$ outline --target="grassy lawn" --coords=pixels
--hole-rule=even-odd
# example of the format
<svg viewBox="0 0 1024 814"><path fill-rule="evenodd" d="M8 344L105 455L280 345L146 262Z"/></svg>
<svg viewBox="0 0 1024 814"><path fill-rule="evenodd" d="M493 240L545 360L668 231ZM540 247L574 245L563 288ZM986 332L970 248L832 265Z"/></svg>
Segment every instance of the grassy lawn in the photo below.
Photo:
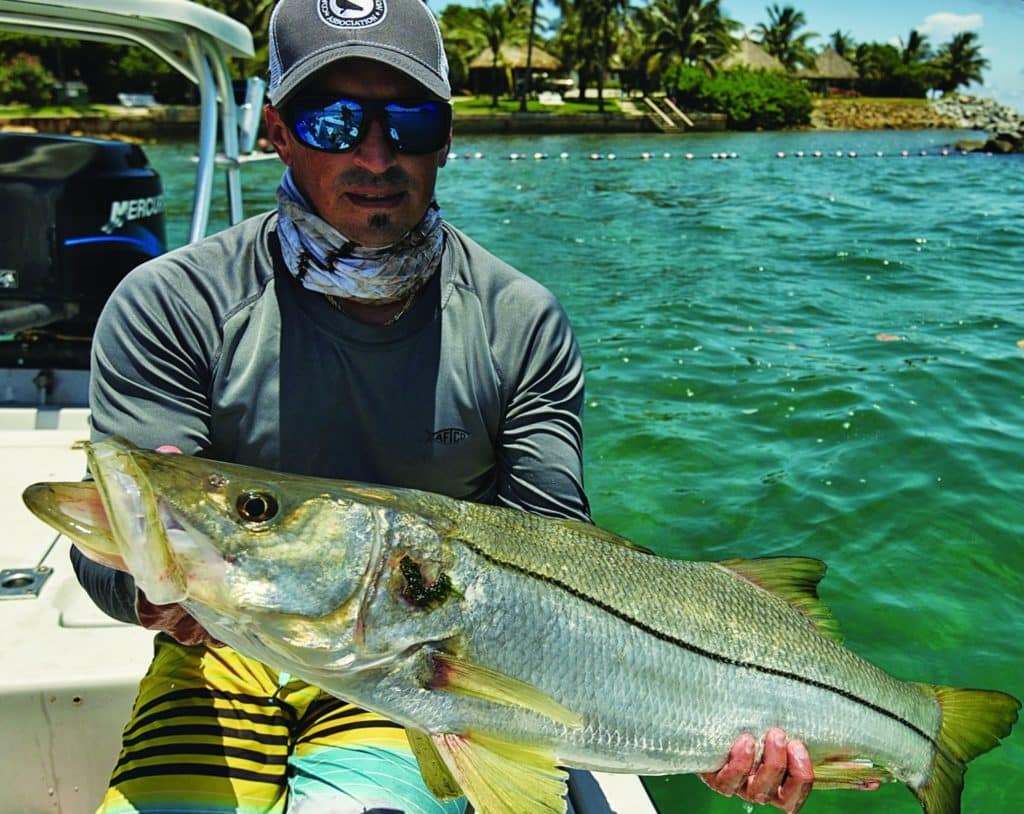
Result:
<svg viewBox="0 0 1024 814"><path fill-rule="evenodd" d="M492 98L489 94L480 96L454 97L453 102L457 116L476 116L518 112L520 108L520 100L499 97L497 107L492 107ZM582 102L570 97L561 105L542 105L536 100L528 100L527 112L543 112L553 114L595 113L599 111L596 99L588 99ZM605 112L619 112L618 100L606 98L604 102Z"/></svg>

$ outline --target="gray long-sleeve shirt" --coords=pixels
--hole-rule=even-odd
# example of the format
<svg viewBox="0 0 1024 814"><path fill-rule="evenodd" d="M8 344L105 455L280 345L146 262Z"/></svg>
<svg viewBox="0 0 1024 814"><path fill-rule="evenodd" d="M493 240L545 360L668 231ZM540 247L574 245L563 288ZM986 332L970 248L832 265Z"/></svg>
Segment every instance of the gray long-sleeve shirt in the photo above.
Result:
<svg viewBox="0 0 1024 814"><path fill-rule="evenodd" d="M391 326L368 325L348 317L292 279L280 258L273 211L145 264L130 272L105 306L93 343L91 406L94 438L118 434L145 448L171 443L187 453L284 471L426 489L463 499L513 506L544 515L590 519L582 479L583 372L578 347L564 311L547 289L507 265L447 223L441 268L409 312ZM80 581L99 606L115 618L135 622L132 578L90 562L74 551L73 558Z"/></svg>

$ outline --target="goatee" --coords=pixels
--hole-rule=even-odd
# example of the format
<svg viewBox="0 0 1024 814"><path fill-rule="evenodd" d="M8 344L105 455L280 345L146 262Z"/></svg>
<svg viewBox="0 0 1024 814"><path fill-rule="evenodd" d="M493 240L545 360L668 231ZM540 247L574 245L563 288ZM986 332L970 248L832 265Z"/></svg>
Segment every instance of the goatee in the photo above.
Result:
<svg viewBox="0 0 1024 814"><path fill-rule="evenodd" d="M390 216L385 213L375 213L369 217L368 225L371 229L382 230L387 229L390 224Z"/></svg>

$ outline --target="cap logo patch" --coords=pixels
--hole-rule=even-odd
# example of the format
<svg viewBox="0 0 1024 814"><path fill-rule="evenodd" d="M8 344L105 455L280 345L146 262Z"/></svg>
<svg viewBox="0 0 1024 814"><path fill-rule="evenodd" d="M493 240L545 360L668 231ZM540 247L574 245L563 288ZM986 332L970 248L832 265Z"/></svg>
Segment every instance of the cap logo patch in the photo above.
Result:
<svg viewBox="0 0 1024 814"><path fill-rule="evenodd" d="M373 26L381 22L387 14L386 0L318 0L317 7L320 18L325 24L338 28L363 28Z"/></svg>

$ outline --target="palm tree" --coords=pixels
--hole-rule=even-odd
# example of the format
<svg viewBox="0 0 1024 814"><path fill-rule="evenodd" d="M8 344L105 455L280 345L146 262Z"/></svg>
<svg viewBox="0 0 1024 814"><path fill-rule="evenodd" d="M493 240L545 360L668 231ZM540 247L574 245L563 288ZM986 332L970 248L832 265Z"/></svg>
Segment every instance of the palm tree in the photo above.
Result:
<svg viewBox="0 0 1024 814"><path fill-rule="evenodd" d="M628 0L553 0L562 17L555 38L555 46L561 57L563 65L575 68L579 75L579 99L584 98L586 88L592 78L596 78L598 94L598 111L604 111L604 79L615 52L614 35L618 28L617 23L627 5Z"/></svg>
<svg viewBox="0 0 1024 814"><path fill-rule="evenodd" d="M268 31L269 17L276 0L204 0L203 4L220 11L246 25L252 33L256 52L256 59L266 62L268 42Z"/></svg>
<svg viewBox="0 0 1024 814"><path fill-rule="evenodd" d="M716 61L726 54L733 46L732 32L740 23L722 16L719 0L654 0L649 6L636 10L637 24L647 38L646 67L649 73L659 76L674 65L693 65L712 70Z"/></svg>
<svg viewBox="0 0 1024 814"><path fill-rule="evenodd" d="M620 74L625 92L627 86L640 89L645 95L651 90L651 73L648 62L650 57L649 48L654 36L650 27L650 15L645 13L648 7L633 8L633 13L625 17L619 39L618 51L622 70Z"/></svg>
<svg viewBox="0 0 1024 814"><path fill-rule="evenodd" d="M492 107L498 107L499 84L498 79L501 60L501 45L508 39L511 32L511 18L508 5L504 3L493 2L473 10L476 12L475 23L477 29L492 52L491 74L492 78Z"/></svg>
<svg viewBox="0 0 1024 814"><path fill-rule="evenodd" d="M855 50L857 46L851 34L838 29L830 35L830 43L834 51L841 56L846 57L848 53L852 54Z"/></svg>
<svg viewBox="0 0 1024 814"><path fill-rule="evenodd" d="M588 52L584 38L584 31L580 14L574 4L568 0L555 0L556 7L560 13L560 18L550 47L559 58L563 66L578 70L580 78L579 94L582 100L587 74L584 64Z"/></svg>
<svg viewBox="0 0 1024 814"><path fill-rule="evenodd" d="M972 82L983 83L982 72L989 67L989 62L982 54L982 47L975 32L967 31L955 35L951 41L941 47L935 61L940 73L940 78L936 85L942 92L952 92L962 85L967 85Z"/></svg>
<svg viewBox="0 0 1024 814"><path fill-rule="evenodd" d="M516 29L525 31L527 48L526 71L520 99L520 111L526 111L527 99L530 94L533 76L533 55L534 45L539 28L544 28L548 23L547 19L537 13L538 5L540 0L506 0L510 10L510 15ZM528 16L528 22L525 26L522 19Z"/></svg>
<svg viewBox="0 0 1024 814"><path fill-rule="evenodd" d="M780 60L788 70L793 71L801 64L813 64L815 56L808 42L819 35L812 32L796 33L806 25L806 16L789 5L782 7L774 4L766 9L769 17L769 24L758 24L754 29L754 33L760 36L762 46L771 54Z"/></svg>
<svg viewBox="0 0 1024 814"><path fill-rule="evenodd" d="M450 78L453 89L467 86L469 77L469 62L487 47L487 42L481 30L481 26L478 20L478 9L451 3L442 12L439 19L439 25L442 32L445 51L449 66Z"/></svg>
<svg viewBox="0 0 1024 814"><path fill-rule="evenodd" d="M931 61L931 50L927 38L915 29L911 29L906 42L899 40L901 62L893 76L895 90L901 96L923 98L939 78L937 70Z"/></svg>
<svg viewBox="0 0 1024 814"><path fill-rule="evenodd" d="M911 65L927 61L931 55L931 50L926 36L919 33L916 29L912 29L909 34L906 43L900 40L901 52L902 61L906 65Z"/></svg>
<svg viewBox="0 0 1024 814"><path fill-rule="evenodd" d="M583 61L592 63L587 67L596 75L597 89L598 111L604 112L604 84L610 63L615 51L612 40L617 24L628 4L628 0L572 0L580 25L580 35L583 42L591 44L591 58ZM584 91L584 84L581 77L580 93L582 98Z"/></svg>

